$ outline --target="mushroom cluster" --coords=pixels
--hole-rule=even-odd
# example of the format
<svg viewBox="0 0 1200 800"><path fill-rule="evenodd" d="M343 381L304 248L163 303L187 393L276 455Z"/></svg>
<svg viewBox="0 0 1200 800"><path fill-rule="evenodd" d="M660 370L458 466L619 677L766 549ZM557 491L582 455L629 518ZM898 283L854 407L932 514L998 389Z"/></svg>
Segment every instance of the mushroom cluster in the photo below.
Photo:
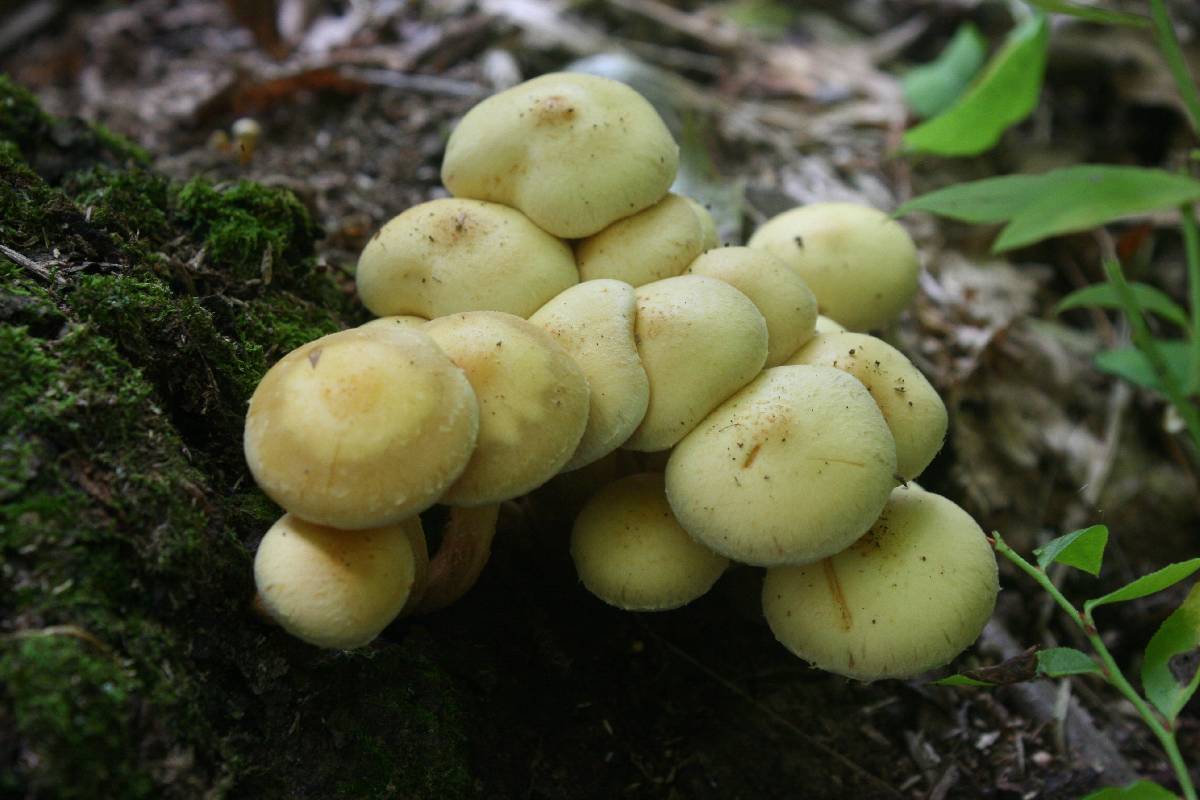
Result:
<svg viewBox="0 0 1200 800"><path fill-rule="evenodd" d="M862 680L913 675L944 664L974 641L991 613L998 589L995 559L979 526L956 505L911 483L942 448L947 412L933 387L899 350L864 331L889 327L915 294L919 267L915 245L901 226L877 210L841 203L808 204L761 225L745 247L719 247L713 218L697 202L672 192L679 149L653 107L629 87L602 77L561 73L542 76L486 99L468 112L448 140L441 178L452 196L411 207L382 227L365 246L355 276L362 301L379 319L324 337L288 354L267 372L249 404L244 449L254 479L287 512L265 536L254 561L260 607L290 633L321 647L363 646L398 616L443 608L469 590L487 561L500 503L525 495L556 476L634 451L640 468L600 488L581 510L570 536L570 551L584 588L611 605L641 611L678 608L707 592L732 562L766 568L762 604L769 627L786 647L815 666ZM436 504L448 508L436 551L429 554L420 515Z"/></svg>

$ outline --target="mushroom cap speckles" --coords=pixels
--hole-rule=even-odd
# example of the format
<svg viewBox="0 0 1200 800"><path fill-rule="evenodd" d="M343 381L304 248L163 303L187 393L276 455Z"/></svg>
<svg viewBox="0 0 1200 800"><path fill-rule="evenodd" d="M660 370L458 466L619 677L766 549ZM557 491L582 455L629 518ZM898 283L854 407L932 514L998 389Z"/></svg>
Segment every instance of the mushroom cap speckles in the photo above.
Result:
<svg viewBox="0 0 1200 800"><path fill-rule="evenodd" d="M847 550L814 564L769 569L763 587L764 614L777 639L792 652L821 669L865 681L887 678L908 678L947 663L977 639L993 610L999 587L996 559L981 529L968 514L948 499L929 492L897 489L873 528Z"/></svg>
<svg viewBox="0 0 1200 800"><path fill-rule="evenodd" d="M565 350L542 328L512 315L499 312L475 311L434 319L422 328L466 374L479 401L480 421L477 446L465 471L439 502L449 505L474 506L503 502L529 492L554 476L574 454L588 422L589 390L585 374Z"/></svg>
<svg viewBox="0 0 1200 800"><path fill-rule="evenodd" d="M693 540L675 520L664 495L663 478L659 474L643 473L621 479L600 490L587 504L576 519L571 536L571 552L581 581L590 592L610 604L626 610L651 611L677 608L699 597L709 590L727 567L729 561Z"/></svg>
<svg viewBox="0 0 1200 800"><path fill-rule="evenodd" d="M703 276L683 275L638 287L635 332L638 351L650 382L650 400L645 418L623 447L646 452L670 449L713 409L759 373L767 355L767 329L765 320L751 300L728 283Z"/></svg>
<svg viewBox="0 0 1200 800"><path fill-rule="evenodd" d="M619 281L602 279L584 282L561 293L530 317L530 322L543 328L560 344L582 369L589 386L590 405L586 429L575 453L563 470L577 469L604 457L625 442L643 419L649 402L649 383L634 341L636 298L633 287Z"/></svg>
<svg viewBox="0 0 1200 800"><path fill-rule="evenodd" d="M376 315L418 315L428 319L462 311L495 310L526 317L558 293L579 281L572 250L567 244L537 227L519 211L500 204L467 199L443 198L416 205L387 222L368 242L359 258L356 274L357 290L365 305Z"/></svg>
<svg viewBox="0 0 1200 800"><path fill-rule="evenodd" d="M257 591L268 614L289 633L321 648L352 649L369 643L400 613L416 583L424 546L419 518L412 518L397 525L361 530L347 531L310 523L287 513L270 528L260 543L253 565Z"/></svg>
<svg viewBox="0 0 1200 800"><path fill-rule="evenodd" d="M862 331L880 328L895 320L916 294L920 266L916 247L905 229L886 214L870 207L847 203L815 203L782 213L760 226L748 242L749 247L766 250L781 259L800 274L816 296L820 312L851 330Z"/></svg>
<svg viewBox="0 0 1200 800"><path fill-rule="evenodd" d="M863 385L849 374L832 368L783 366L769 369L707 416L672 452L666 470L666 491L677 519L694 538L735 561L761 566L813 562L846 548L873 524L895 484L895 445L880 411Z"/></svg>
<svg viewBox="0 0 1200 800"><path fill-rule="evenodd" d="M678 168L678 149L668 129L649 102L628 86L610 79L581 74L555 73L544 75L487 98L471 109L451 134L442 167L442 181L453 195L502 203L520 210L542 229L562 238L581 238L594 234L617 220L652 206L667 193Z"/></svg>
<svg viewBox="0 0 1200 800"><path fill-rule="evenodd" d="M918 476L942 448L948 427L948 417L944 403L925 377L900 351L880 339L864 334L845 332L819 335L794 354L788 363L827 366L843 370L857 378L866 386L880 408L896 442L898 475L907 480Z"/></svg>
<svg viewBox="0 0 1200 800"><path fill-rule="evenodd" d="M706 232L702 221L691 201L678 195L669 194L656 204L636 214L622 219L576 244L576 256L580 277L585 281L607 278L623 281L635 287L681 274L706 249Z"/></svg>
<svg viewBox="0 0 1200 800"><path fill-rule="evenodd" d="M726 247L708 251L692 262L685 272L719 279L732 285L752 300L764 316L768 330L768 356L765 366L770 367L782 364L805 343L815 335L816 300L812 292L795 271L767 252L744 247Z"/></svg>
<svg viewBox="0 0 1200 800"><path fill-rule="evenodd" d="M479 425L478 406L468 379L424 332L399 328L385 332L350 330L326 336L288 353L267 372L251 398L245 424L244 446L247 463L260 487L287 511L312 522L348 529L370 528L396 523L431 506L465 469L475 445Z"/></svg>

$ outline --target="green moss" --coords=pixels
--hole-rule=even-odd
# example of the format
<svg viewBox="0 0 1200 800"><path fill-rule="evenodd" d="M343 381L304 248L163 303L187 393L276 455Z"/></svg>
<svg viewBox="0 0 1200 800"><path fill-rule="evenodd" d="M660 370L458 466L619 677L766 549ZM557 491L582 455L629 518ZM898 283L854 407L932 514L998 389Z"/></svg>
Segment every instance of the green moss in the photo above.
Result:
<svg viewBox="0 0 1200 800"><path fill-rule="evenodd" d="M240 453L245 404L265 369L284 352L354 321L354 305L313 258L316 228L294 194L247 183L220 188L199 180L178 186L143 168L114 168L107 134L44 117L19 90L0 78L0 102L10 102L25 128L3 116L0 126L0 240L36 263L0 258L0 507L0 796L193 798L218 796L445 798L468 794L467 753L454 682L438 670L432 644L383 647L375 657L321 653L264 624L251 612L253 544L280 511L255 488Z"/></svg>
<svg viewBox="0 0 1200 800"><path fill-rule="evenodd" d="M0 74L0 140L8 140L24 151L32 151L35 144L34 137L49 128L54 120L42 111L32 93L12 81L8 76Z"/></svg>
<svg viewBox="0 0 1200 800"><path fill-rule="evenodd" d="M71 175L66 184L67 189L77 206L85 212L93 224L106 230L123 244L131 246L146 242L156 247L161 246L172 231L167 212L170 196L170 184L165 178L141 169L117 170L104 166L97 166Z"/></svg>
<svg viewBox="0 0 1200 800"><path fill-rule="evenodd" d="M88 124L75 118L58 119L44 113L31 93L0 73L0 140L7 140L16 145L27 162L44 177L54 181L71 172L91 164L102 163L117 165L146 164L149 156L144 150L123 137L101 126Z"/></svg>
<svg viewBox="0 0 1200 800"><path fill-rule="evenodd" d="M142 686L134 675L113 654L66 634L46 634L9 642L0 656L0 681L13 699L12 716L16 732L22 737L27 757L37 759L28 787L31 794L68 798L120 797L137 798L154 796L154 781L135 761L126 757L137 748L136 698Z"/></svg>
<svg viewBox="0 0 1200 800"><path fill-rule="evenodd" d="M310 271L312 246L319 232L307 211L292 192L243 181L222 190L201 179L193 179L179 190L176 200L179 217L204 244L208 260L239 280L293 286Z"/></svg>

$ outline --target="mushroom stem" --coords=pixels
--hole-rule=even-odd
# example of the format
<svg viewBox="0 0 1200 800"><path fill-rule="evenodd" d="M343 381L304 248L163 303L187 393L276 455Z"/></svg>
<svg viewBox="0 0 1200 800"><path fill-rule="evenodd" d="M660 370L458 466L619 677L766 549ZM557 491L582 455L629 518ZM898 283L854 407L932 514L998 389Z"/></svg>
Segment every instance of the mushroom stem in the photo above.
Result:
<svg viewBox="0 0 1200 800"><path fill-rule="evenodd" d="M404 615L431 613L447 607L465 595L476 583L489 558L499 511L499 504L473 508L451 507L449 518L443 530L441 543L428 563L428 569L423 588L417 595L417 601L405 608Z"/></svg>

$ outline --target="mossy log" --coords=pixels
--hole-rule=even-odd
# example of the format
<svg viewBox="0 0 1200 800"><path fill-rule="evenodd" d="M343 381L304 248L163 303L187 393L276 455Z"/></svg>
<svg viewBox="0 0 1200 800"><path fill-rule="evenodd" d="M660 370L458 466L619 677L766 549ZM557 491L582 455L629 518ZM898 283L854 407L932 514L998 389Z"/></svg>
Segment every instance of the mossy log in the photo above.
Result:
<svg viewBox="0 0 1200 800"><path fill-rule="evenodd" d="M452 688L419 640L357 654L324 654L264 626L250 611L252 545L280 512L257 491L241 460L241 427L247 400L271 361L295 346L358 320L356 306L312 254L318 229L292 192L253 184L173 183L150 170L144 152L104 130L43 115L30 95L0 76L0 410L0 796L74 798L207 797L228 793L260 797L454 797L468 791L464 741Z"/></svg>

